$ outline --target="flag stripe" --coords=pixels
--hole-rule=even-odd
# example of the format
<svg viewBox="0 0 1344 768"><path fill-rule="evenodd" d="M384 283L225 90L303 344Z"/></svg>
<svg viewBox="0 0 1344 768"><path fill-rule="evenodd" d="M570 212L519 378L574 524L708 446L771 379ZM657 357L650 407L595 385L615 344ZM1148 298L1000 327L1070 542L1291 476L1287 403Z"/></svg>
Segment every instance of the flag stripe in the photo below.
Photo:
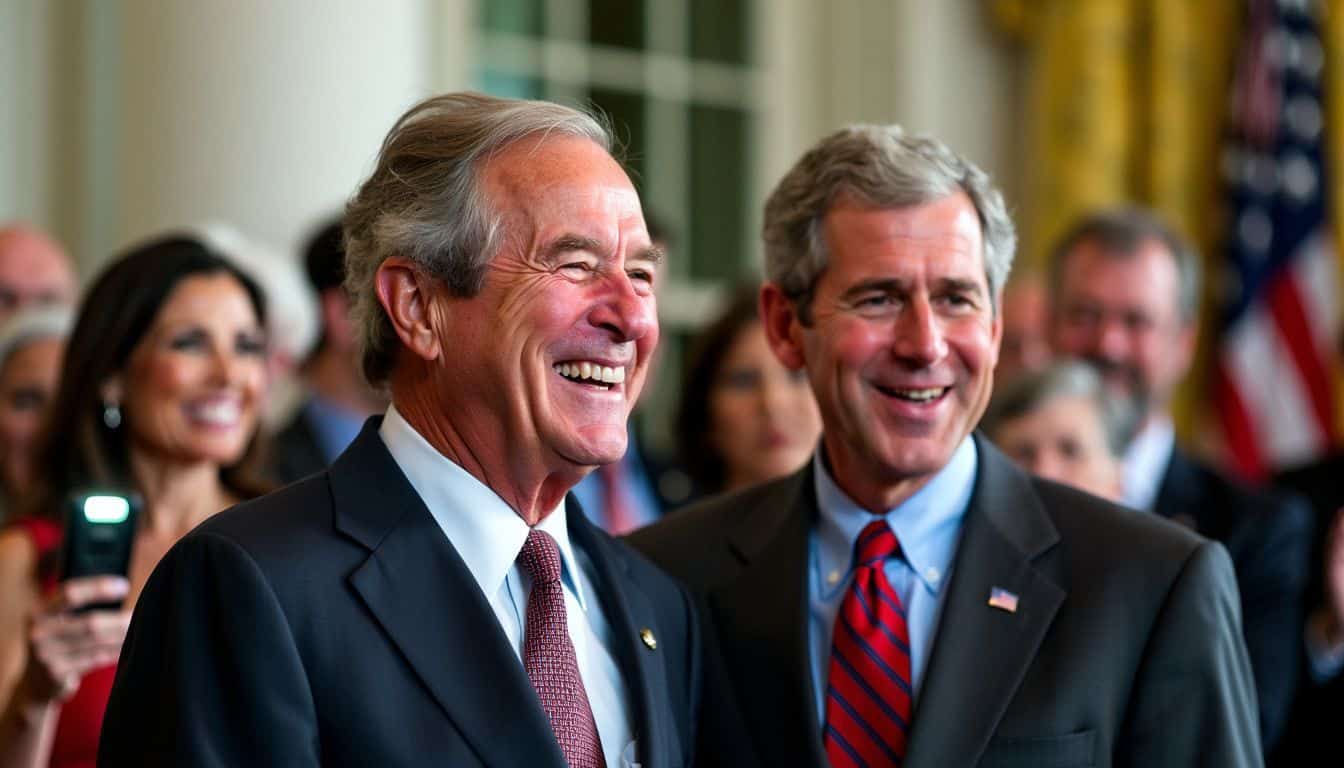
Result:
<svg viewBox="0 0 1344 768"><path fill-rule="evenodd" d="M1317 353L1313 332L1304 312L1291 273L1285 272L1273 280L1270 287L1269 303L1277 326L1291 356L1308 396L1308 401L1314 414L1317 427L1331 424L1333 420L1332 394L1329 374ZM1328 434L1321 434L1316 453L1323 451L1328 445Z"/></svg>

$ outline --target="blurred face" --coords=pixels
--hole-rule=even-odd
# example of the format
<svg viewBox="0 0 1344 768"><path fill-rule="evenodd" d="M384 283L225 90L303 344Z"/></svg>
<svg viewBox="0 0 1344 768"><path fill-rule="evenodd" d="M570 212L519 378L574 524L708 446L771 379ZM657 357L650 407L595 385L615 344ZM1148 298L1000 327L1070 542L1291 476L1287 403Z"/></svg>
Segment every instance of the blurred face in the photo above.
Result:
<svg viewBox="0 0 1344 768"><path fill-rule="evenodd" d="M33 440L38 431L47 406L56 388L65 341L60 338L35 339L13 353L0 371L0 480L11 494L22 494L30 484Z"/></svg>
<svg viewBox="0 0 1344 768"><path fill-rule="evenodd" d="M626 449L626 421L640 393L658 337L654 286L661 256L650 244L637 194L623 170L603 149L588 140L568 137L520 141L491 159L482 178L493 207L503 215L504 243L492 261L483 290L473 298L445 298L446 321L441 339L451 380L442 387L454 402L472 410L457 420L479 435L501 436L511 469L531 473L595 466L619 460Z"/></svg>
<svg viewBox="0 0 1344 768"><path fill-rule="evenodd" d="M1002 424L992 438L1003 451L1024 469L1045 478L1071 485L1104 498L1118 501L1121 493L1121 475L1119 463L1107 447L1102 417L1094 403L1085 397L1061 396L1048 401L1036 410Z"/></svg>
<svg viewBox="0 0 1344 768"><path fill-rule="evenodd" d="M837 481L855 500L874 511L885 511L913 493L948 462L952 453L975 426L989 398L1001 327L991 303L983 259L983 243L977 215L970 199L960 192L931 204L901 209L871 209L840 201L823 221L830 262L815 286L811 325L803 324L788 302L771 286L763 296L774 349L787 366L805 367L820 408L824 425L823 441Z"/></svg>
<svg viewBox="0 0 1344 768"><path fill-rule="evenodd" d="M210 462L226 466L240 460L256 428L266 381L266 343L264 333L245 288L229 274L200 274L183 279L168 297L146 335L133 350L125 370L114 386L122 392L121 406L133 449L147 456L183 463Z"/></svg>
<svg viewBox="0 0 1344 768"><path fill-rule="evenodd" d="M814 448L821 430L820 414L803 370L789 371L773 356L761 323L752 323L741 330L729 349L714 383L710 398L711 440L726 465L727 490L748 486L793 472L804 464Z"/></svg>
<svg viewBox="0 0 1344 768"><path fill-rule="evenodd" d="M1195 340L1194 326L1183 321L1178 309L1179 277L1174 258L1162 244L1151 240L1130 256L1107 253L1094 243L1083 242L1066 256L1060 278L1058 302L1052 318L1051 336L1056 352L1088 360L1100 370L1113 394L1134 399L1151 414L1165 411L1175 387L1189 368Z"/></svg>
<svg viewBox="0 0 1344 768"><path fill-rule="evenodd" d="M32 230L13 228L0 232L0 322L22 308L33 305L74 301L76 288L74 273L64 252L50 239Z"/></svg>
<svg viewBox="0 0 1344 768"><path fill-rule="evenodd" d="M1050 362L1050 350L1046 334L1047 312L1045 289L1039 280L1023 279L1012 283L1005 289L1002 302L1003 339L1001 351L995 373L1000 385L1021 373L1039 370Z"/></svg>

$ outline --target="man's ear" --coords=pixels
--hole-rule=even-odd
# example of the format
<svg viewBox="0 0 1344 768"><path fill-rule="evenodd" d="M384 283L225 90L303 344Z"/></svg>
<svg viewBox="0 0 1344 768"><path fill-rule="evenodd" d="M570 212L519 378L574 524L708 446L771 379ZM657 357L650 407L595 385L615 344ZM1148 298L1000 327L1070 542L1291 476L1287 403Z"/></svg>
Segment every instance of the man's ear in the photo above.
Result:
<svg viewBox="0 0 1344 768"><path fill-rule="evenodd" d="M1175 347L1176 367L1183 378L1188 373L1193 363L1198 341L1199 324L1197 320L1191 319L1183 324L1176 332L1174 340Z"/></svg>
<svg viewBox="0 0 1344 768"><path fill-rule="evenodd" d="M775 282L767 282L762 286L759 299L759 312L770 347L781 363L790 370L799 370L805 366L805 358L801 344L802 325L793 301L789 299Z"/></svg>
<svg viewBox="0 0 1344 768"><path fill-rule="evenodd" d="M434 314L438 309L434 300L436 287L434 281L424 274L410 260L394 256L386 259L379 267L375 276L375 289L380 303L403 345L409 352L426 361L438 359L442 353L440 341L434 327Z"/></svg>

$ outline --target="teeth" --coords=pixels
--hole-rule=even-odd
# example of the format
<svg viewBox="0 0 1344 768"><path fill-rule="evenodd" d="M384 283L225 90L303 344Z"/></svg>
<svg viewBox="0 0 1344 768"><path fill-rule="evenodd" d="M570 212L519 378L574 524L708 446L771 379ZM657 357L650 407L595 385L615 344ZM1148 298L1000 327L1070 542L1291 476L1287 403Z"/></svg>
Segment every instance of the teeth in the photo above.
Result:
<svg viewBox="0 0 1344 768"><path fill-rule="evenodd" d="M222 402L197 406L193 411L195 418L209 423L223 425L230 425L237 422L240 417L240 408L238 404L233 402Z"/></svg>
<svg viewBox="0 0 1344 768"><path fill-rule="evenodd" d="M585 380L611 384L619 384L625 381L625 367L610 367L588 362L579 363L564 363L555 365L554 370L561 375L572 380Z"/></svg>
<svg viewBox="0 0 1344 768"><path fill-rule="evenodd" d="M894 390L895 394L901 398L919 402L925 402L933 400L943 393L944 388L931 388L927 389L899 390Z"/></svg>

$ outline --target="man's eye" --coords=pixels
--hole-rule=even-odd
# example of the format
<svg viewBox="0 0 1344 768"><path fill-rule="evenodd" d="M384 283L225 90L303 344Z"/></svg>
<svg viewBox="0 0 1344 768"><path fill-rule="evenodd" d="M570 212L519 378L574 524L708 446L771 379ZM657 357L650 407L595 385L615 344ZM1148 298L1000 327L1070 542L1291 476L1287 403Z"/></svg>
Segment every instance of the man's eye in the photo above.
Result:
<svg viewBox="0 0 1344 768"><path fill-rule="evenodd" d="M882 294L861 297L855 301L855 306L862 308L879 308L891 304L892 300L888 295Z"/></svg>
<svg viewBox="0 0 1344 768"><path fill-rule="evenodd" d="M591 264L587 262L571 262L562 265L559 270L576 275L583 275L591 272L593 268Z"/></svg>

